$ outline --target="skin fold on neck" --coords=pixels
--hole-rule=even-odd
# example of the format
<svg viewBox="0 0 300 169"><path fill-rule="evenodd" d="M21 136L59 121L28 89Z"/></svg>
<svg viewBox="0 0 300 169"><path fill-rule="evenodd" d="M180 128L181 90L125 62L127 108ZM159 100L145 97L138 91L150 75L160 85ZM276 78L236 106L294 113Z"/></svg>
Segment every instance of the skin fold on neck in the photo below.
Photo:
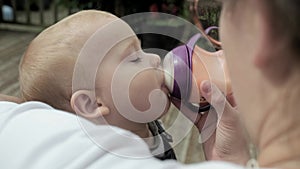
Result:
<svg viewBox="0 0 300 169"><path fill-rule="evenodd" d="M299 168L300 164L300 113L299 115L300 107L299 101L300 99L300 85L299 87L300 79L300 75L298 71L293 74L285 85L273 91L275 98L265 111L267 111L262 122L258 138L260 138L257 145L259 150L258 161L261 167L269 167L289 169Z"/></svg>
<svg viewBox="0 0 300 169"><path fill-rule="evenodd" d="M146 138L149 137L149 130L147 124L141 124L143 125L139 128L132 131L132 132L136 134L142 138Z"/></svg>

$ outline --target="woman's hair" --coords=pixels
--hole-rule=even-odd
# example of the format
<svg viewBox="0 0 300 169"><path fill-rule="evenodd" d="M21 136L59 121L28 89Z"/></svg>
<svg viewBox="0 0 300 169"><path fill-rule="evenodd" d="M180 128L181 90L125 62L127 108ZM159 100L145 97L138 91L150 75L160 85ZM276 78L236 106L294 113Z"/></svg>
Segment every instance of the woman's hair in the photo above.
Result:
<svg viewBox="0 0 300 169"><path fill-rule="evenodd" d="M300 61L299 53L300 55L300 1L298 0L262 0L265 9L270 21L270 23L274 30L273 35L274 36L284 37L287 38L287 44L290 48L297 56Z"/></svg>

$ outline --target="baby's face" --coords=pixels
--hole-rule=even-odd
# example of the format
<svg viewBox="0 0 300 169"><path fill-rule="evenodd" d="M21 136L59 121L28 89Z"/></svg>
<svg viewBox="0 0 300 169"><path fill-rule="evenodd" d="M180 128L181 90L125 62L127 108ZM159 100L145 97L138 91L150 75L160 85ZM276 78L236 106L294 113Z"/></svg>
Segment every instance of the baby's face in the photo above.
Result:
<svg viewBox="0 0 300 169"><path fill-rule="evenodd" d="M96 95L100 97L102 101L109 109L122 115L121 118L126 118L138 122L149 122L163 115L169 109L170 103L168 97L168 91L164 84L164 79L161 67L161 58L157 55L143 52L138 38L134 35L122 41L113 47L103 60L98 70L96 84ZM136 117L141 116L142 119Z"/></svg>

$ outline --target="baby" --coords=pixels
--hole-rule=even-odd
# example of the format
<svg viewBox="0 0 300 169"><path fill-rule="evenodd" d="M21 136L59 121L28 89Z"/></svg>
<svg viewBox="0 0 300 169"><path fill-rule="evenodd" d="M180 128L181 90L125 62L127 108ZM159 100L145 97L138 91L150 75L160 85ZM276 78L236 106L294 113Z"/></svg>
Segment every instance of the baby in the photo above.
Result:
<svg viewBox="0 0 300 169"><path fill-rule="evenodd" d="M167 91L163 81L163 73L159 70L160 62L159 56L152 54L144 53L141 49L139 39L134 35L122 40L110 49L98 66L94 82L87 81L83 74L80 80L86 83L94 83L94 91L88 87L79 85L74 88L72 81L78 56L85 54L87 58L91 54L82 52L81 50L89 39L98 30L119 19L115 15L100 11L90 10L76 13L64 19L43 31L31 42L22 59L20 65L20 82L22 99L26 101L39 101L47 103L55 108L69 112L75 113L91 121L96 124L102 124L103 118L108 124L129 130L143 138L148 145L151 152L159 159L176 159L175 155L169 144L171 138L163 129L157 120L141 122L128 119L124 114L130 114L130 110L127 105L120 110L117 107L112 93L115 88L122 90L122 86L126 89L126 82L130 77L133 72L138 72L130 82L128 97L136 111L144 112L151 107L149 100L150 92L157 90L164 91L165 94L157 95L157 97L166 97ZM168 111L170 104L168 99L163 112L159 112L160 116ZM106 39L99 39L104 43L100 44L92 44L92 47L100 48L105 44ZM118 77L118 87L112 88L114 76ZM117 30L122 30L129 27L123 20L121 23L122 27L118 27ZM162 148L167 151L160 154L153 153ZM111 37L115 36L116 32L111 31ZM86 62L93 59L85 58Z"/></svg>

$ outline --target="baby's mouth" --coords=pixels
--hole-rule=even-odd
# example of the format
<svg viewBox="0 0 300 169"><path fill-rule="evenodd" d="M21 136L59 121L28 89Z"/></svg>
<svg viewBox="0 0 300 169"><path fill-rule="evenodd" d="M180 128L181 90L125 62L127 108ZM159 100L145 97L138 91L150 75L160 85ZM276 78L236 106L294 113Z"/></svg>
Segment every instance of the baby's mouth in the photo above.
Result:
<svg viewBox="0 0 300 169"><path fill-rule="evenodd" d="M163 66L159 66L157 69L157 74L159 81L159 82L161 85L161 90L168 95L169 98L170 92L170 91L166 84L165 83L165 75L164 75L165 73L163 68L161 67Z"/></svg>
<svg viewBox="0 0 300 169"><path fill-rule="evenodd" d="M168 97L170 97L170 92L168 88L165 84L162 84L161 86L161 90L166 94L167 94Z"/></svg>

